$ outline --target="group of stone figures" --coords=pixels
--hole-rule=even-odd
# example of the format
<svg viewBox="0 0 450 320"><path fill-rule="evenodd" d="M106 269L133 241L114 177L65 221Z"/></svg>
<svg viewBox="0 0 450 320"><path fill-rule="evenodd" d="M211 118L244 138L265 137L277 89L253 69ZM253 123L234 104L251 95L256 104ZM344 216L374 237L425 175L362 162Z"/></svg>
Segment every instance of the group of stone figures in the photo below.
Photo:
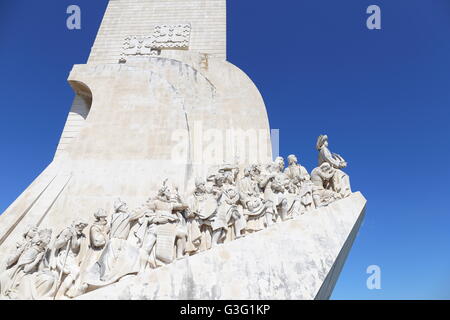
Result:
<svg viewBox="0 0 450 320"><path fill-rule="evenodd" d="M158 267L189 255L193 255L218 245L264 229L279 221L283 221L297 217L309 211L350 195L351 191L348 175L340 170L348 165L341 156L331 153L328 148L328 139L325 135L318 138L317 147L319 154L319 166L310 173L298 163L295 155L288 156L289 167L285 168L283 158L279 157L269 165L254 165L247 167L240 176L238 167L231 165L223 165L206 179L196 179L195 191L184 201L176 188L165 180L157 195L135 210L129 210L127 204L119 199L114 204L114 210L110 217L103 208L95 213L95 221L86 231L88 224L80 220L74 221L71 226L65 229L51 242L52 230L39 230L32 226L17 244L16 251L8 258L6 269L0 276L0 297L4 299L42 299L73 298L85 293L113 283L125 277L142 273L147 269Z"/></svg>

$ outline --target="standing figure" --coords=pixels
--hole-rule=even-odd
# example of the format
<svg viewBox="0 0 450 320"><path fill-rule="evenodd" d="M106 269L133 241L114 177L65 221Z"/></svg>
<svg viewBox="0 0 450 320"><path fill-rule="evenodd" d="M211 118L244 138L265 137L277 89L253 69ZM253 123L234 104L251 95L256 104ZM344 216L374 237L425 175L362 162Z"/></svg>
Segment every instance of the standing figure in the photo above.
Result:
<svg viewBox="0 0 450 320"><path fill-rule="evenodd" d="M9 257L6 263L6 268L8 269L15 265L22 254L23 252L31 246L33 238L38 235L38 231L37 227L32 226L27 228L26 232L22 235L22 239L19 240L16 245L16 249L14 253Z"/></svg>
<svg viewBox="0 0 450 320"><path fill-rule="evenodd" d="M244 173L244 177L238 182L238 188L240 195L240 201L244 209L244 215L247 216L246 232L251 233L265 229L266 210L267 208L264 201L261 190L258 184L260 171L258 167L256 165L245 168Z"/></svg>
<svg viewBox="0 0 450 320"><path fill-rule="evenodd" d="M169 185L166 179L157 195L154 199L149 199L146 206L146 216L148 219L146 232L141 226L141 234L146 233L147 240L142 240L145 244L146 264L149 262L151 267L157 267L164 264L171 263L176 258L184 257L187 234L187 230L184 218L181 212L188 208L181 200L176 187Z"/></svg>
<svg viewBox="0 0 450 320"><path fill-rule="evenodd" d="M310 179L307 169L299 164L298 165L298 160L296 156L294 155L289 155L288 157L288 161L289 165L288 168L286 168L284 172L289 179L292 180L297 177L301 182Z"/></svg>
<svg viewBox="0 0 450 320"><path fill-rule="evenodd" d="M188 230L188 241L186 251L191 254L209 249L211 246L212 232L211 227L211 223L208 223L209 219L217 213L218 206L216 197L207 189L206 182L201 179L197 178L195 182L195 189L192 195L189 197L188 202L189 207L187 216Z"/></svg>
<svg viewBox="0 0 450 320"><path fill-rule="evenodd" d="M49 298L53 293L55 289L57 276L53 272L46 273L41 266L46 254L51 238L51 230L47 229L38 232L33 238L30 244L19 257L17 263L11 268L0 275L0 298L21 299L42 299Z"/></svg>
<svg viewBox="0 0 450 320"><path fill-rule="evenodd" d="M339 194L331 189L331 185L332 181L335 171L327 162L323 162L321 166L314 169L311 174L311 180L314 184L313 189L313 198L315 205L318 208L327 205L342 197Z"/></svg>
<svg viewBox="0 0 450 320"><path fill-rule="evenodd" d="M98 260L105 247L108 240L109 226L107 220L107 213L104 209L100 209L94 213L95 222L91 226L89 229L89 238L88 251L85 258L84 258L80 267L82 273L75 283L71 291L73 295L78 296L85 293L89 285L88 284L86 278L88 274L86 271L93 267Z"/></svg>
<svg viewBox="0 0 450 320"><path fill-rule="evenodd" d="M184 204L184 202L180 195L177 187L174 187L172 192L168 200L174 205L173 213L178 217L177 224L176 234L175 249L175 255L178 260L184 257L186 253L186 249L188 237L188 227L187 222L188 206Z"/></svg>
<svg viewBox="0 0 450 320"><path fill-rule="evenodd" d="M86 255L88 249L88 245L84 230L88 224L81 220L77 220L72 223L72 225L63 230L56 238L53 250L53 265L60 275L62 282L60 285L60 291L58 291L58 296L62 296L65 295L71 298L78 296L77 289L74 285L80 275L80 267Z"/></svg>
<svg viewBox="0 0 450 320"><path fill-rule="evenodd" d="M268 166L260 181L260 187L264 189L264 198L268 205L268 210L266 214L267 220L267 225L269 226L275 222L276 222L279 217L283 222L288 219L289 204L287 199L285 186L286 187L289 181L283 172L284 168L284 159L281 157L277 157L273 163Z"/></svg>
<svg viewBox="0 0 450 320"><path fill-rule="evenodd" d="M223 243L227 235L228 229L231 228L234 230L234 235L230 234L230 239L234 237L241 237L243 228L245 228L245 219L242 212L242 208L239 204L239 193L233 184L236 178L237 168L229 165L225 165L219 169L217 173L209 177L209 180L213 182L212 191L217 201L218 205L217 211L205 222L210 224L212 231L212 235L211 246L214 247L221 243Z"/></svg>
<svg viewBox="0 0 450 320"><path fill-rule="evenodd" d="M289 155L288 157L289 167L285 171L286 175L290 181L290 188L291 190L295 189L295 193L300 196L300 200L298 203L295 201L291 201L290 206L291 210L294 211L294 215L302 214L306 211L311 210L313 205L312 192L312 184L310 180L310 176L305 168L299 164L296 155Z"/></svg>
<svg viewBox="0 0 450 320"><path fill-rule="evenodd" d="M86 277L86 281L90 286L97 287L101 287L115 282L127 275L132 274L136 274L139 270L139 265L140 249L135 245L128 241L132 224L142 217L145 212L139 211L134 211L130 212L126 203L118 198L114 203L114 209L109 226L109 239L97 262L90 268ZM103 237L96 234L98 240ZM100 241L93 245L101 245ZM102 229L104 234L106 229Z"/></svg>
<svg viewBox="0 0 450 320"><path fill-rule="evenodd" d="M222 234L219 237L219 242L215 243L217 244L226 238L231 241L242 237L246 227L246 220L243 212L243 208L240 201L240 194L235 184L235 174L224 174L224 183L222 186L222 193L219 201L218 216L222 217L226 224L226 228L221 229Z"/></svg>
<svg viewBox="0 0 450 320"><path fill-rule="evenodd" d="M328 148L328 135L319 135L317 142L316 147L319 152L319 157L318 162L319 166L326 162L335 169L335 173L332 182L332 189L343 197L348 197L352 193L351 189L349 176L344 172L340 169L347 167L347 163L340 155L332 153Z"/></svg>
<svg viewBox="0 0 450 320"><path fill-rule="evenodd" d="M90 228L89 235L90 244L89 246L92 251L97 252L101 252L104 248L108 240L108 234L110 230L110 226L108 225L107 216L107 212L103 209L99 209L94 215L95 221Z"/></svg>

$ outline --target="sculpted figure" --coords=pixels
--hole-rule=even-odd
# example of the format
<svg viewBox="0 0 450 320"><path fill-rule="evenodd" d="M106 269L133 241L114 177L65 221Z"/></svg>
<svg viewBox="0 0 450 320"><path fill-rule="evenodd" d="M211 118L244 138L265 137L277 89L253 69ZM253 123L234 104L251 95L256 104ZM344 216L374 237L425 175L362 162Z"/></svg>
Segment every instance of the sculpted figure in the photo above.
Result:
<svg viewBox="0 0 450 320"><path fill-rule="evenodd" d="M239 193L235 185L233 185L236 177L237 168L227 165L220 168L216 174L210 176L209 180L213 182L211 192L216 199L218 206L216 211L207 219L202 222L210 226L212 233L211 246L214 247L225 241L227 234L228 234L230 239L234 237L241 237L243 229L245 228L245 219L243 215L242 208L239 203ZM227 233L229 228L234 230L234 232Z"/></svg>
<svg viewBox="0 0 450 320"><path fill-rule="evenodd" d="M94 215L95 221L90 228L89 235L90 245L90 249L96 252L101 251L105 246L108 240L108 235L110 228L106 219L107 217L107 213L104 209L99 209Z"/></svg>
<svg viewBox="0 0 450 320"><path fill-rule="evenodd" d="M141 211L136 211L130 212L126 203L119 199L114 202L114 209L109 226L109 239L105 247L98 260L89 270L86 277L86 282L93 287L99 287L111 284L123 277L130 274L136 274L139 270L139 265L140 249L128 241L132 223L135 222L145 214ZM106 229L101 228L102 232L96 234L96 241L101 240L93 244L97 246L101 245L103 236ZM92 231L100 229L100 225L96 225L98 226Z"/></svg>
<svg viewBox="0 0 450 320"><path fill-rule="evenodd" d="M187 205L183 203L176 188L168 184L166 180L155 198L151 199L147 202L145 212L146 221L140 227L136 233L136 236L140 237L145 249L146 261L146 265L149 261L151 267L156 267L162 264L171 263L176 257L180 258L184 256L187 237L187 227L182 212L187 209Z"/></svg>
<svg viewBox="0 0 450 320"><path fill-rule="evenodd" d="M319 166L325 162L335 169L335 173L332 182L332 189L343 197L346 197L352 194L350 183L349 176L340 169L347 167L347 163L340 155L332 153L328 148L328 135L322 135L318 138L316 147L319 152Z"/></svg>
<svg viewBox="0 0 450 320"><path fill-rule="evenodd" d="M266 218L265 216L267 207L264 200L263 195L258 183L259 181L260 170L258 166L254 165L246 168L244 171L244 177L238 182L238 188L240 195L240 201L244 209L244 215L247 217L246 232L251 233L265 229Z"/></svg>
<svg viewBox="0 0 450 320"><path fill-rule="evenodd" d="M285 188L289 182L286 176L283 172L284 168L284 159L281 157L277 157L273 163L274 164L269 165L265 173L263 173L260 182L260 187L264 189L264 198L268 205L268 209L266 214L267 220L267 225L269 226L275 222L276 222L279 217L283 221L288 220L288 215L289 205Z"/></svg>
<svg viewBox="0 0 450 320"><path fill-rule="evenodd" d="M331 190L331 185L333 177L335 173L335 169L330 166L329 163L325 162L321 166L314 169L311 174L311 180L314 184L313 189L313 196L314 202L317 208L327 205L336 200L342 198L339 194Z"/></svg>
<svg viewBox="0 0 450 320"><path fill-rule="evenodd" d="M32 239L38 234L38 229L35 227L28 227L26 232L23 234L22 239L19 240L16 245L16 249L14 253L9 257L6 263L6 268L8 269L15 265L22 254L32 243Z"/></svg>
<svg viewBox="0 0 450 320"><path fill-rule="evenodd" d="M72 296L78 296L85 293L89 285L88 285L86 277L89 276L87 272L98 260L105 247L108 240L109 226L107 220L106 221L107 215L106 210L100 209L94 213L95 222L91 226L89 229L89 239L88 250L85 257L82 262L80 266L81 274L77 279L75 283L70 291Z"/></svg>
<svg viewBox="0 0 450 320"><path fill-rule="evenodd" d="M298 164L297 156L293 155L289 155L288 158L289 163L289 167L285 171L286 175L290 181L289 184L289 193L294 196L291 196L288 198L290 203L289 205L290 209L290 214L296 215L296 216L312 209L313 204L312 193L312 184L310 178L310 176L307 171L304 167ZM296 194L299 198L295 196ZM296 200L301 199L298 201Z"/></svg>
<svg viewBox="0 0 450 320"><path fill-rule="evenodd" d="M218 172L223 174L223 183L221 187L222 191L218 204L218 217L226 223L225 228L221 228L222 233L219 237L219 242L215 243L216 244L222 241L228 234L228 240L232 240L237 239L243 236L243 232L246 227L246 220L243 212L243 208L240 201L240 194L236 185L235 184L236 177L239 171L239 169L235 167L230 167L226 166Z"/></svg>
<svg viewBox="0 0 450 320"><path fill-rule="evenodd" d="M298 160L296 156L294 155L289 155L288 158L288 164L289 164L288 168L286 168L284 172L286 175L290 180L294 180L296 177L301 182L305 181L310 179L308 172L304 167L299 164L298 165Z"/></svg>
<svg viewBox="0 0 450 320"><path fill-rule="evenodd" d="M38 232L33 238L30 245L23 251L14 267L10 268L0 275L0 292L2 298L19 299L43 299L50 298L56 289L57 275L51 272L44 263L46 256L48 245L51 240L51 230L47 229Z"/></svg>
<svg viewBox="0 0 450 320"><path fill-rule="evenodd" d="M80 275L80 266L86 256L88 248L88 243L84 230L88 224L82 220L75 220L71 226L63 230L56 238L53 250L53 255L54 259L53 265L59 274L62 281L60 285L60 291L58 292L58 296L65 295L72 298L78 295L77 290L74 286Z"/></svg>
<svg viewBox="0 0 450 320"><path fill-rule="evenodd" d="M178 219L177 222L176 239L175 244L176 254L176 258L180 259L184 257L186 253L186 249L188 237L188 227L187 223L188 207L182 199L178 191L178 188L174 187L172 192L168 200L173 204L174 208L173 211L176 215Z"/></svg>
<svg viewBox="0 0 450 320"><path fill-rule="evenodd" d="M188 201L189 208L187 216L188 230L188 235L187 252L191 254L209 249L211 246L211 239L212 235L211 224L208 220L217 213L218 206L216 197L207 188L206 182L200 179L196 179L195 185L195 189Z"/></svg>

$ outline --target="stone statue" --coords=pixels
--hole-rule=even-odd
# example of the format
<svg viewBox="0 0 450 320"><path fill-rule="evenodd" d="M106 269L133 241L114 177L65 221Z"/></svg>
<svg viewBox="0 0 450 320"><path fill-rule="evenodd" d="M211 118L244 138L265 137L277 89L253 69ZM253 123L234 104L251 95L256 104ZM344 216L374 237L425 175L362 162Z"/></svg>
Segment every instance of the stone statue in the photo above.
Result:
<svg viewBox="0 0 450 320"><path fill-rule="evenodd" d="M219 236L220 241L228 236L228 240L233 240L242 237L246 227L246 220L243 212L243 208L240 201L240 193L235 183L238 170L235 168L226 168L224 171L224 176L223 183L221 187L222 191L221 196L219 199L218 216L226 223L226 227L221 229L222 234Z"/></svg>
<svg viewBox="0 0 450 320"><path fill-rule="evenodd" d="M140 255L140 249L128 240L130 233L131 225L144 215L142 211L137 211L130 212L127 204L120 199L117 199L114 204L114 209L109 226L109 239L98 260L89 270L85 282L94 287L101 287L115 282L126 275L135 274L139 271ZM103 237L97 234L97 241ZM106 230L102 227L102 236ZM95 245L101 245L100 241Z"/></svg>
<svg viewBox="0 0 450 320"><path fill-rule="evenodd" d="M313 183L313 199L316 207L318 208L329 204L341 198L340 194L332 190L332 185L333 177L336 171L328 162L324 162L322 165L314 169L311 173L311 180Z"/></svg>
<svg viewBox="0 0 450 320"><path fill-rule="evenodd" d="M52 257L53 259L52 267L56 269L60 276L60 280L63 283L58 283L60 289L57 294L61 297L65 295L71 298L75 297L79 294L75 285L76 282L80 276L81 265L85 258L88 250L88 243L84 230L88 224L82 220L75 220L70 227L68 227L62 231L57 237L54 244Z"/></svg>
<svg viewBox="0 0 450 320"><path fill-rule="evenodd" d="M295 178L297 178L301 181L309 180L310 178L308 171L304 167L299 164L298 165L298 160L296 156L294 155L289 155L288 158L288 164L289 164L288 168L286 168L284 172L287 177L291 180Z"/></svg>
<svg viewBox="0 0 450 320"><path fill-rule="evenodd" d="M108 235L110 228L106 219L108 215L104 209L99 209L95 214L94 212L95 221L90 228L89 235L90 245L90 249L97 252L101 251L105 246L108 240Z"/></svg>
<svg viewBox="0 0 450 320"><path fill-rule="evenodd" d="M328 135L319 135L317 142L316 147L319 152L319 157L318 162L319 166L325 162L329 163L336 171L333 178L332 183L332 189L343 197L347 197L352 194L350 183L349 176L340 169L347 167L347 163L340 155L332 153L328 148Z"/></svg>
<svg viewBox="0 0 450 320"><path fill-rule="evenodd" d="M251 233L259 231L264 229L266 224L266 209L267 209L262 192L258 184L259 180L260 170L257 165L253 165L244 169L244 177L239 181L238 186L240 197L240 201L244 209L244 215L247 217L246 232Z"/></svg>
<svg viewBox="0 0 450 320"><path fill-rule="evenodd" d="M211 234L212 230L210 230L211 224L207 221L217 213L218 206L216 197L207 189L206 182L201 179L197 178L195 184L195 190L188 200L188 204L189 206L187 218L188 228L188 235L187 250L188 254L192 254L209 249L211 246L212 235Z"/></svg>
<svg viewBox="0 0 450 320"><path fill-rule="evenodd" d="M95 222L91 226L89 229L89 239L88 250L85 257L82 262L80 267L81 273L80 277L76 280L70 293L74 296L78 296L85 293L89 285L88 284L86 279L87 273L86 271L93 267L100 257L100 256L104 249L109 238L108 235L110 227L106 219L107 217L107 213L104 209L100 209L94 213Z"/></svg>
<svg viewBox="0 0 450 320"><path fill-rule="evenodd" d="M265 173L263 173L260 182L260 187L264 189L264 198L268 205L268 209L266 214L268 226L272 225L279 218L283 221L288 220L288 215L289 205L285 188L289 182L283 171L284 169L284 159L281 157L277 157L274 162L267 167Z"/></svg>
<svg viewBox="0 0 450 320"><path fill-rule="evenodd" d="M15 252L8 259L6 264L6 268L8 269L15 265L22 254L32 243L32 239L36 236L38 235L38 230L36 227L32 226L27 228L27 231L23 234L21 239L17 242Z"/></svg>
<svg viewBox="0 0 450 320"><path fill-rule="evenodd" d="M178 192L177 188L168 184L166 179L156 197L148 201L146 205L146 213L147 221L140 229L140 234L148 233L149 240L145 246L146 252L149 256L148 259L152 267L156 267L162 264L170 263L176 258L180 258L184 256L187 237L187 228L184 217L181 212L189 207L182 202Z"/></svg>
<svg viewBox="0 0 450 320"><path fill-rule="evenodd" d="M11 268L0 275L0 297L8 299L25 299L29 300L44 299L51 299L56 289L57 273L50 270L48 266L47 254L52 232L49 228L36 233L32 240L30 245L25 249L19 257L17 263Z"/></svg>
<svg viewBox="0 0 450 320"><path fill-rule="evenodd" d="M202 221L205 225L209 226L212 232L211 246L214 247L225 241L227 236L231 239L235 237L240 238L245 227L245 218L243 215L243 211L239 201L240 200L239 193L236 186L234 185L238 171L237 167L229 165L224 165L214 174L210 176L208 180L212 182L211 192L214 196L217 202L217 210L206 219Z"/></svg>
<svg viewBox="0 0 450 320"><path fill-rule="evenodd" d="M289 180L289 185L288 189L290 196L288 197L290 210L289 214L296 216L312 209L313 204L312 193L312 184L310 180L310 176L307 170L302 166L298 164L297 156L293 155L288 156L289 167L285 169L285 173Z"/></svg>
<svg viewBox="0 0 450 320"><path fill-rule="evenodd" d="M169 200L173 204L174 208L173 210L174 214L178 217L177 225L175 246L176 252L176 258L180 259L184 257L186 253L186 249L188 237L188 227L187 223L188 207L182 199L180 195L177 187L174 187L171 195Z"/></svg>

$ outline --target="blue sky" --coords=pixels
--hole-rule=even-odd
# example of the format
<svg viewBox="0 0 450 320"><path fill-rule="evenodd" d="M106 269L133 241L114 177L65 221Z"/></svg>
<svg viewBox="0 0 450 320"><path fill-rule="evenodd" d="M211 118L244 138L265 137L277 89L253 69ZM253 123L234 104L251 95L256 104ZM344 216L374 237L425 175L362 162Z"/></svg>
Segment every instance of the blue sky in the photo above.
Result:
<svg viewBox="0 0 450 320"><path fill-rule="evenodd" d="M276 1L228 0L228 60L240 67L253 79L265 99L272 129L280 129L280 150L283 156L296 152L302 164L310 170L316 166L317 153L314 147L317 136L323 133L329 134L331 150L343 155L348 162L353 189L362 191L368 200L367 215L333 294L333 299L450 299L450 215L447 205L450 176L449 124L450 112L450 0L344 0L282 0ZM0 91L2 112L0 128L0 213L4 210L51 161L73 97L72 91L66 80L73 64L85 63L107 4L106 0L67 0L49 1L0 0L0 59L2 63L0 75ZM66 9L69 4L78 4L82 10L82 30L72 32L65 27ZM374 3L382 9L382 30L366 29L366 8ZM366 267L378 264L381 268L381 290L368 290L366 286Z"/></svg>

